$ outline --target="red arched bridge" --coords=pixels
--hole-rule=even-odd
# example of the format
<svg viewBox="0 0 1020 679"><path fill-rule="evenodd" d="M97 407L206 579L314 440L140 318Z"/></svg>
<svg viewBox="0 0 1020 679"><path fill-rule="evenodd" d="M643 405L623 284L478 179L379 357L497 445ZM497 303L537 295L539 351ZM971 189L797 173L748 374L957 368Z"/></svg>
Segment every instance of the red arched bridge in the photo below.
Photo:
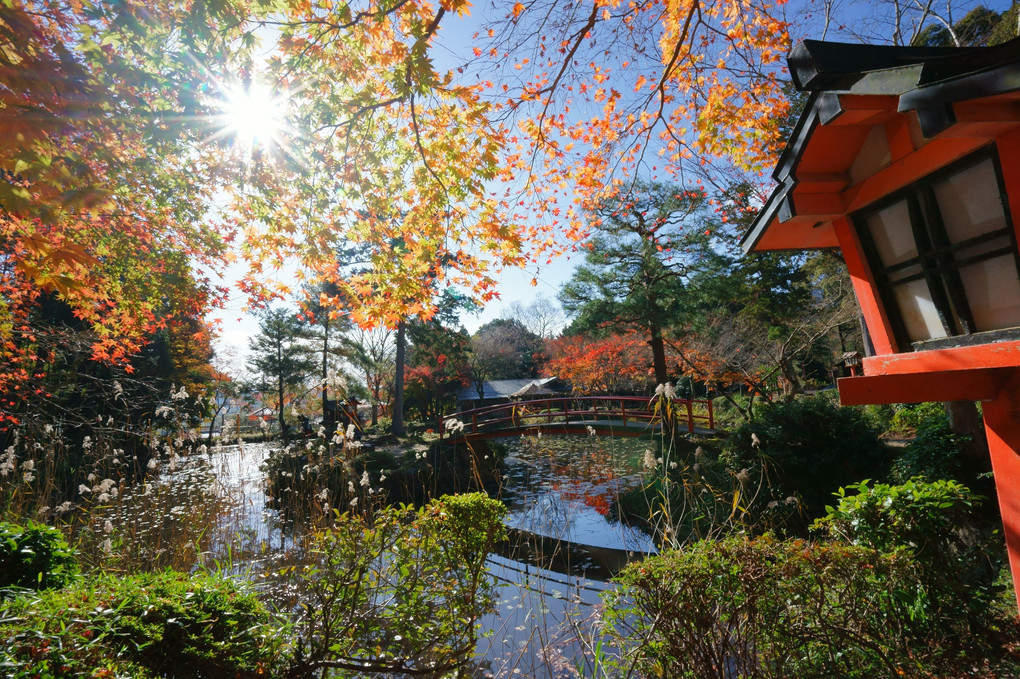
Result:
<svg viewBox="0 0 1020 679"><path fill-rule="evenodd" d="M444 420L440 433L452 439L486 439L514 436L530 433L561 434L591 434L634 437L659 433L662 428L663 414L659 405L661 399L636 396L584 396L544 398L514 401L454 413ZM668 410L678 429L693 433L714 433L714 418L711 400L673 399Z"/></svg>

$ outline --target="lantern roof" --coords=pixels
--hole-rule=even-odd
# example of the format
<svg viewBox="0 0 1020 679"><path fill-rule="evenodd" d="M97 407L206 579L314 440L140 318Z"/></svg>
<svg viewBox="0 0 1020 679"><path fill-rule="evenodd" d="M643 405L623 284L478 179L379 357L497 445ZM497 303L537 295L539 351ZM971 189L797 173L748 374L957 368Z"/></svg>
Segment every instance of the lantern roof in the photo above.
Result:
<svg viewBox="0 0 1020 679"><path fill-rule="evenodd" d="M958 147L961 156L1020 123L1020 38L992 47L907 47L841 43L807 40L797 45L788 56L788 67L797 90L811 93L773 172L777 185L740 243L744 250L817 249L837 247L831 221L861 207L864 201L874 196L874 190L861 190L866 179L898 158L938 139L968 139L947 144ZM943 143L928 151L927 163L953 155ZM899 128L903 133L890 140L890 131Z"/></svg>

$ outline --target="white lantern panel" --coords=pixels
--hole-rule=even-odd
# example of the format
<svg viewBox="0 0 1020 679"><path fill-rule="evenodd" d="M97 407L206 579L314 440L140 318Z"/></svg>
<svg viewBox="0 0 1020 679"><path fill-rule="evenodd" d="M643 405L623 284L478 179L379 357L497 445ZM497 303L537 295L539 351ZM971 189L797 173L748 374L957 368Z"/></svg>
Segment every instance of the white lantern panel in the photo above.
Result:
<svg viewBox="0 0 1020 679"><path fill-rule="evenodd" d="M1013 255L1007 254L973 264L960 270L960 275L973 319L976 331L990 331L1020 326L1020 280Z"/></svg>
<svg viewBox="0 0 1020 679"><path fill-rule="evenodd" d="M960 243L980 235L1005 228L1006 220L996 173L991 158L981 162L933 185L934 192L950 243Z"/></svg>
<svg viewBox="0 0 1020 679"><path fill-rule="evenodd" d="M908 202L904 200L893 204L868 217L867 224L871 237L883 266L887 267L916 257L918 253L910 223Z"/></svg>
<svg viewBox="0 0 1020 679"><path fill-rule="evenodd" d="M925 280L921 279L898 285L891 289L901 316L904 328L911 342L947 337L947 333Z"/></svg>

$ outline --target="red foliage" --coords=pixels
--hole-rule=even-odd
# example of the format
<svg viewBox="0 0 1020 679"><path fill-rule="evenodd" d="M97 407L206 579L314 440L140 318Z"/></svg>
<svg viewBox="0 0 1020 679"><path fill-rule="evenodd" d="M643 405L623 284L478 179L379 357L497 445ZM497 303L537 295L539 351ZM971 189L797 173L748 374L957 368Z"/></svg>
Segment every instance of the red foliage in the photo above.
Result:
<svg viewBox="0 0 1020 679"><path fill-rule="evenodd" d="M600 338L593 338L582 336L562 337L549 343L550 358L545 366L547 371L571 382L576 393L587 394L617 394L627 392L647 392L653 381L652 362L652 353L647 341L636 331Z"/></svg>

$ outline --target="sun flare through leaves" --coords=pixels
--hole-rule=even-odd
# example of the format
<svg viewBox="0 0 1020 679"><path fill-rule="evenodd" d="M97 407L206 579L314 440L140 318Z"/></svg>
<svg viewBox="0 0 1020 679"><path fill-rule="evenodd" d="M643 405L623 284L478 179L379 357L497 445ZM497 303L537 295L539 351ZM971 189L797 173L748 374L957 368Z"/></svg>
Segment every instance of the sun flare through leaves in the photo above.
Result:
<svg viewBox="0 0 1020 679"><path fill-rule="evenodd" d="M274 150L282 146L286 124L285 120L288 106L288 97L286 93L275 90L267 84L253 79L249 84L236 84L225 88L222 97L218 104L220 110L219 121L221 128L220 134L232 139L234 147L244 153L253 153L260 149Z"/></svg>

